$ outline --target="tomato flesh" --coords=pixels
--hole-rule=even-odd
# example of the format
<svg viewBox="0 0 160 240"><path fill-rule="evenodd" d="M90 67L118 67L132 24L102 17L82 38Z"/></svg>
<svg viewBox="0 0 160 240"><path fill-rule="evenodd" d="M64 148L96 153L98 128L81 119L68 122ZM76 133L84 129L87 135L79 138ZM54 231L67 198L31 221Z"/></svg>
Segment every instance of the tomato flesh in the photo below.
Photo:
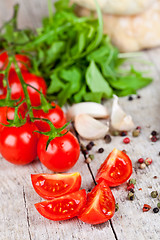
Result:
<svg viewBox="0 0 160 240"><path fill-rule="evenodd" d="M112 187L118 186L128 180L132 173L132 163L129 157L123 152L116 149L113 149L113 150L108 156L104 162L99 169L96 177L96 181L99 182L105 179L108 185Z"/></svg>
<svg viewBox="0 0 160 240"><path fill-rule="evenodd" d="M50 142L46 152L46 145L48 140L48 136L46 136L42 135L39 140L37 148L38 154L38 156L41 162L49 169L56 172L64 172L70 169L74 166L78 159L80 154L80 149L78 141L74 135L70 132L68 132L68 133L61 137L57 137L55 138Z"/></svg>
<svg viewBox="0 0 160 240"><path fill-rule="evenodd" d="M51 199L73 192L78 191L81 185L81 178L80 173L76 172L75 173L57 174L32 174L31 177L32 183L35 190L40 196L46 199Z"/></svg>
<svg viewBox="0 0 160 240"><path fill-rule="evenodd" d="M83 190L78 191L56 198L52 200L42 202L35 204L35 206L38 212L44 217L48 219L56 221L69 219L79 215L79 214L81 210L84 206L86 202L86 192L83 188Z"/></svg>
<svg viewBox="0 0 160 240"><path fill-rule="evenodd" d="M39 110L33 109L33 113L35 118L42 118L49 119L53 124L56 128L59 128L63 126L66 122L66 117L63 111L57 104L53 103L52 102L52 106L55 107L51 109L46 113L42 110L41 109ZM37 127L40 131L49 131L50 129L50 127L48 123L41 120L35 120L34 122Z"/></svg>
<svg viewBox="0 0 160 240"><path fill-rule="evenodd" d="M103 181L96 185L92 190L87 196L87 202L83 209L82 210L78 218L82 221L91 224L99 224L107 221L111 218L113 217L115 210L115 200L113 195L105 180L103 180Z"/></svg>

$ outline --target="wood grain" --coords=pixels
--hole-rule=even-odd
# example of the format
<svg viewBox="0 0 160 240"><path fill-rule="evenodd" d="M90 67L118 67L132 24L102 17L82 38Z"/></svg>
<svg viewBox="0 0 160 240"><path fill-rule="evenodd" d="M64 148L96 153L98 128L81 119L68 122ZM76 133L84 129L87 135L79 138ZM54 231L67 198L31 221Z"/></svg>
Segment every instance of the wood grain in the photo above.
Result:
<svg viewBox="0 0 160 240"><path fill-rule="evenodd" d="M67 221L59 222L50 221L39 215L34 207L35 203L43 200L35 193L31 184L30 173L50 172L37 160L30 164L25 166L16 166L9 163L1 157L0 178L1 185L0 190L0 228L1 240L46 240L50 239L55 240L88 240L92 239L119 240L138 240L149 239L156 240L160 239L159 213L155 215L152 210L156 205L159 200L150 198L150 191L155 190L160 191L160 146L159 141L155 143L151 143L149 139L150 132L153 130L160 132L160 116L159 112L160 106L160 49L154 49L143 53L143 59L153 63L152 67L138 63L137 66L145 70L152 69L151 75L154 77L154 83L138 92L142 96L138 100L135 95L133 101L128 101L126 97L120 99L120 103L126 111L132 115L136 126L139 125L142 127L142 134L137 138L133 138L129 132L131 143L127 145L122 144L123 137L112 137L112 141L109 145L102 140L95 141L96 144L91 152L95 155L95 159L91 162L90 167L94 177L98 169L109 153L115 147L121 150L125 148L133 163L133 176L137 181L135 189L135 197L134 201L127 200L126 183L116 188L112 189L117 202L119 203L119 210L112 219L112 222L108 222L100 225L94 226L83 223L76 218ZM26 0L28 1L19 0L20 5L19 26L24 27L28 26L34 28L40 26L41 18L47 14L47 1L41 0ZM82 176L82 187L88 191L94 187L94 181L87 165L84 161L84 157L81 153L78 163L69 171L79 171ZM18 1L14 0L0 1L0 25L5 20L9 19L12 14L12 6ZM154 160L152 165L143 170L138 169L137 160L139 157L150 157ZM149 212L143 213L142 208L144 203L150 204L152 208ZM111 110L112 100L103 103ZM101 154L97 153L98 147L103 147L105 151ZM84 144L87 144L87 140L81 139ZM158 177L156 180L154 176ZM142 190L137 189L142 188Z"/></svg>

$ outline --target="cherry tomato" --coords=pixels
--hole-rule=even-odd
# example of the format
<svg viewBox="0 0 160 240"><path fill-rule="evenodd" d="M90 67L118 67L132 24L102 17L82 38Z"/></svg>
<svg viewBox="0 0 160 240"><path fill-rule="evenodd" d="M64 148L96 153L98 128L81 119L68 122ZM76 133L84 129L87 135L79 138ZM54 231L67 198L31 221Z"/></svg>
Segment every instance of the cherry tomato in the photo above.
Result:
<svg viewBox="0 0 160 240"><path fill-rule="evenodd" d="M88 193L87 198L87 202L83 209L78 217L81 221L91 224L97 224L105 222L109 220L114 215L115 211L115 200L113 195L110 189L106 183L104 179L103 181L94 187L90 193Z"/></svg>
<svg viewBox="0 0 160 240"><path fill-rule="evenodd" d="M8 161L15 164L23 165L31 162L36 158L37 154L37 145L39 137L39 134L33 131L37 130L36 126L33 124L35 123L27 122L25 124L19 127L6 127L6 126L1 130L0 141L0 151L3 157Z"/></svg>
<svg viewBox="0 0 160 240"><path fill-rule="evenodd" d="M4 99L6 97L7 89L7 88L3 86L3 81L4 75L2 74L0 74L0 99Z"/></svg>
<svg viewBox="0 0 160 240"><path fill-rule="evenodd" d="M22 100L24 97L24 95L22 87L19 79L16 72L12 70L9 74L9 83L11 90L11 98L14 99L18 99L21 97ZM44 79L28 72L22 72L23 80L24 78L25 83L29 84L34 87L40 91L45 95L46 93L47 87ZM31 102L32 106L39 106L41 102L40 99L40 95L37 91L30 87L27 87L28 92Z"/></svg>
<svg viewBox="0 0 160 240"><path fill-rule="evenodd" d="M28 57L28 56L20 54L16 54L15 57L15 58L17 61L19 68L24 71L29 71L27 70L31 67L31 63L29 58ZM8 64L8 56L7 52L2 52L4 53L0 54L0 70L5 70ZM14 69L15 71L15 67L13 63L12 62L11 67L10 69Z"/></svg>
<svg viewBox="0 0 160 240"><path fill-rule="evenodd" d="M81 178L80 173L76 172L75 173L57 174L31 174L31 178L33 186L38 195L48 200L65 195L66 194L73 192L78 191L81 185Z"/></svg>
<svg viewBox="0 0 160 240"><path fill-rule="evenodd" d="M78 159L80 154L80 149L79 144L75 136L70 132L68 132L68 133L61 137L57 137L55 138L50 142L46 152L46 146L48 138L48 136L43 135L41 136L37 146L38 156L41 162L49 169L56 172L64 172L68 170L74 166Z"/></svg>
<svg viewBox="0 0 160 240"><path fill-rule="evenodd" d="M51 220L53 220L57 221L69 219L74 217L78 215L84 206L86 202L86 193L84 189L83 190L77 191L73 193L56 198L52 200L36 203L35 206L37 210L42 216Z"/></svg>
<svg viewBox="0 0 160 240"><path fill-rule="evenodd" d="M51 109L46 113L42 110L41 109L39 110L33 109L33 113L35 118L45 118L50 120L56 128L59 128L63 126L66 122L66 117L63 111L57 104L53 103L52 102L52 106L56 107L52 109ZM40 120L35 120L34 122L38 129L43 132L51 130L50 129L50 127L48 123Z"/></svg>
<svg viewBox="0 0 160 240"><path fill-rule="evenodd" d="M118 186L128 180L132 173L132 163L129 157L123 152L116 149L113 149L113 150L108 156L98 171L96 178L96 181L99 182L105 179L108 185L112 187Z"/></svg>

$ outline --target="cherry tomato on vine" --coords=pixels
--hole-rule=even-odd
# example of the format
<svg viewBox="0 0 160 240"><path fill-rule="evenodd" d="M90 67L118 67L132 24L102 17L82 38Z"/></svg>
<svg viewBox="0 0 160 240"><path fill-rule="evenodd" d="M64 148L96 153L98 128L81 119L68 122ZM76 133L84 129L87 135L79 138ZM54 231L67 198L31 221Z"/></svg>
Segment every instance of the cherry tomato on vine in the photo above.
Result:
<svg viewBox="0 0 160 240"><path fill-rule="evenodd" d="M0 74L0 99L4 99L6 97L7 89L7 88L3 86L3 81L4 75L2 74Z"/></svg>
<svg viewBox="0 0 160 240"><path fill-rule="evenodd" d="M31 63L29 57L25 55L21 54L16 54L15 57L16 60L20 69L24 71L29 71L27 70L31 67ZM7 52L2 52L4 53L0 54L0 70L5 70L7 66L9 61ZM10 69L14 69L15 71L15 67L13 63L12 62Z"/></svg>
<svg viewBox="0 0 160 240"><path fill-rule="evenodd" d="M47 149L46 151L46 146L48 138L48 136L42 135L39 140L37 148L38 156L41 162L49 169L56 172L64 172L68 170L74 166L78 159L80 154L80 149L79 144L75 136L70 132L60 137L57 137L52 140L49 144Z"/></svg>
<svg viewBox="0 0 160 240"><path fill-rule="evenodd" d="M45 80L41 77L35 75L28 72L22 72L22 75L24 80L26 84L29 84L40 91L45 95L46 94L47 86ZM14 99L19 99L21 96L21 99L24 99L24 95L23 91L22 86L16 72L12 70L9 74L9 83L11 90L11 98ZM30 87L27 87L27 89L31 102L32 106L39 106L41 103L40 99L40 95L37 91Z"/></svg>
<svg viewBox="0 0 160 240"><path fill-rule="evenodd" d="M123 152L116 149L113 149L113 150L108 156L104 162L99 169L96 177L96 181L99 182L105 179L108 185L112 187L118 186L128 180L132 173L132 163L129 157Z"/></svg>
<svg viewBox="0 0 160 240"><path fill-rule="evenodd" d="M42 196L41 197L49 200L55 198L68 194L72 192L78 191L81 185L81 177L79 172L74 172L76 173L57 174L31 174L31 176L32 184L34 188L38 195Z"/></svg>
<svg viewBox="0 0 160 240"><path fill-rule="evenodd" d="M56 128L59 128L63 126L66 122L66 117L63 111L57 104L53 103L51 105L56 108L54 108L50 109L47 113L40 109L39 110L33 109L33 113L35 118L45 118L50 120ZM40 131L49 131L50 129L50 127L48 123L40 120L35 120L34 122L37 127Z"/></svg>
<svg viewBox="0 0 160 240"><path fill-rule="evenodd" d="M79 214L81 210L84 206L86 202L86 192L83 188L83 190L78 191L56 198L52 200L36 203L35 206L38 212L44 217L51 220L57 221L69 219L79 215Z"/></svg>
<svg viewBox="0 0 160 240"><path fill-rule="evenodd" d="M93 188L91 192L87 194L87 202L83 209L78 217L81 221L91 224L99 224L108 221L114 215L115 211L115 200L113 195L105 180L104 180L101 182Z"/></svg>
<svg viewBox="0 0 160 240"><path fill-rule="evenodd" d="M32 122L26 122L25 124L19 127L9 127L5 126L1 131L0 140L0 151L3 157L8 161L14 164L17 164L22 165L27 164L31 162L36 158L37 154L37 145L39 137L39 133L33 132L38 129L37 128Z"/></svg>

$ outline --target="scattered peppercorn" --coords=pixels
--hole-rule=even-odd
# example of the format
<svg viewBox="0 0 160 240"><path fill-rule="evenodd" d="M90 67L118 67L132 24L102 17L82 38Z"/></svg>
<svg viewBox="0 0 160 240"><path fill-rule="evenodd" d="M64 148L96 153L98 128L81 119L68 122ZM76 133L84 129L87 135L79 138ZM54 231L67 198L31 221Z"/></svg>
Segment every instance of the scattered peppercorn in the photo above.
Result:
<svg viewBox="0 0 160 240"><path fill-rule="evenodd" d="M127 137L123 139L123 143L127 144L130 143L130 139Z"/></svg>
<svg viewBox="0 0 160 240"><path fill-rule="evenodd" d="M146 158L145 161L145 163L148 167L151 163L152 165L152 159L150 158Z"/></svg>
<svg viewBox="0 0 160 240"><path fill-rule="evenodd" d="M115 211L116 213L119 209L119 204L117 202L115 205Z"/></svg>
<svg viewBox="0 0 160 240"><path fill-rule="evenodd" d="M134 184L130 184L129 186L128 184L127 190L133 192L132 190L134 189Z"/></svg>
<svg viewBox="0 0 160 240"><path fill-rule="evenodd" d="M88 153L87 149L86 148L82 143L81 145L81 150L84 155L87 155Z"/></svg>
<svg viewBox="0 0 160 240"><path fill-rule="evenodd" d="M130 192L128 194L128 199L132 201L134 198L134 193Z"/></svg>
<svg viewBox="0 0 160 240"><path fill-rule="evenodd" d="M89 154L88 158L89 157L92 161L94 159L94 155L93 154Z"/></svg>
<svg viewBox="0 0 160 240"><path fill-rule="evenodd" d="M129 190L131 191L130 192L134 193L135 192L133 188Z"/></svg>
<svg viewBox="0 0 160 240"><path fill-rule="evenodd" d="M159 212L159 208L157 207L156 206L153 210L154 213L158 213Z"/></svg>
<svg viewBox="0 0 160 240"><path fill-rule="evenodd" d="M137 126L136 129L141 131L141 127L139 126Z"/></svg>
<svg viewBox="0 0 160 240"><path fill-rule="evenodd" d="M130 95L128 98L129 101L132 101L133 99L132 95L131 97Z"/></svg>
<svg viewBox="0 0 160 240"><path fill-rule="evenodd" d="M151 193L151 197L154 198L156 198L158 196L158 192L156 191L152 191Z"/></svg>
<svg viewBox="0 0 160 240"><path fill-rule="evenodd" d="M150 138L152 142L157 142L158 139L157 136L151 136L151 138Z"/></svg>
<svg viewBox="0 0 160 240"><path fill-rule="evenodd" d="M156 136L157 134L157 133L154 129L151 133L152 136Z"/></svg>
<svg viewBox="0 0 160 240"><path fill-rule="evenodd" d="M151 206L147 204L144 204L143 208L143 212L148 212L151 208Z"/></svg>
<svg viewBox="0 0 160 240"><path fill-rule="evenodd" d="M112 139L111 140L111 136L107 134L108 135L105 135L104 139L106 143L110 143Z"/></svg>
<svg viewBox="0 0 160 240"><path fill-rule="evenodd" d="M98 153L103 153L104 151L104 149L103 148L99 148L98 151Z"/></svg>
<svg viewBox="0 0 160 240"><path fill-rule="evenodd" d="M138 160L138 164L139 162L140 164L144 163L144 159L143 158L139 158Z"/></svg>
<svg viewBox="0 0 160 240"><path fill-rule="evenodd" d="M160 210L160 202L159 203L158 201L157 206Z"/></svg>
<svg viewBox="0 0 160 240"><path fill-rule="evenodd" d="M155 176L152 178L156 179L159 177Z"/></svg>
<svg viewBox="0 0 160 240"><path fill-rule="evenodd" d="M119 136L119 131L116 131L116 130L112 132L112 135L115 136Z"/></svg>
<svg viewBox="0 0 160 240"><path fill-rule="evenodd" d="M139 95L137 95L137 98L140 99L142 97Z"/></svg>
<svg viewBox="0 0 160 240"><path fill-rule="evenodd" d="M136 179L132 178L131 178L128 183L129 185L133 185L131 184L135 185L136 183Z"/></svg>
<svg viewBox="0 0 160 240"><path fill-rule="evenodd" d="M137 189L140 190L142 190L142 188Z"/></svg>
<svg viewBox="0 0 160 240"><path fill-rule="evenodd" d="M120 136L127 136L127 131L122 131L121 133L120 131Z"/></svg>
<svg viewBox="0 0 160 240"><path fill-rule="evenodd" d="M91 163L92 159L89 157L88 156L85 160L85 161L87 164Z"/></svg>
<svg viewBox="0 0 160 240"><path fill-rule="evenodd" d="M159 151L159 155L160 157L160 153Z"/></svg>
<svg viewBox="0 0 160 240"><path fill-rule="evenodd" d="M145 165L147 164L143 163L141 164L140 165L140 169L143 169L147 166Z"/></svg>
<svg viewBox="0 0 160 240"><path fill-rule="evenodd" d="M140 130L136 129L134 131L133 129L132 136L134 137L138 137L140 133Z"/></svg>
<svg viewBox="0 0 160 240"><path fill-rule="evenodd" d="M86 149L89 150L91 150L93 146L91 145L93 144L89 143L86 145Z"/></svg>

